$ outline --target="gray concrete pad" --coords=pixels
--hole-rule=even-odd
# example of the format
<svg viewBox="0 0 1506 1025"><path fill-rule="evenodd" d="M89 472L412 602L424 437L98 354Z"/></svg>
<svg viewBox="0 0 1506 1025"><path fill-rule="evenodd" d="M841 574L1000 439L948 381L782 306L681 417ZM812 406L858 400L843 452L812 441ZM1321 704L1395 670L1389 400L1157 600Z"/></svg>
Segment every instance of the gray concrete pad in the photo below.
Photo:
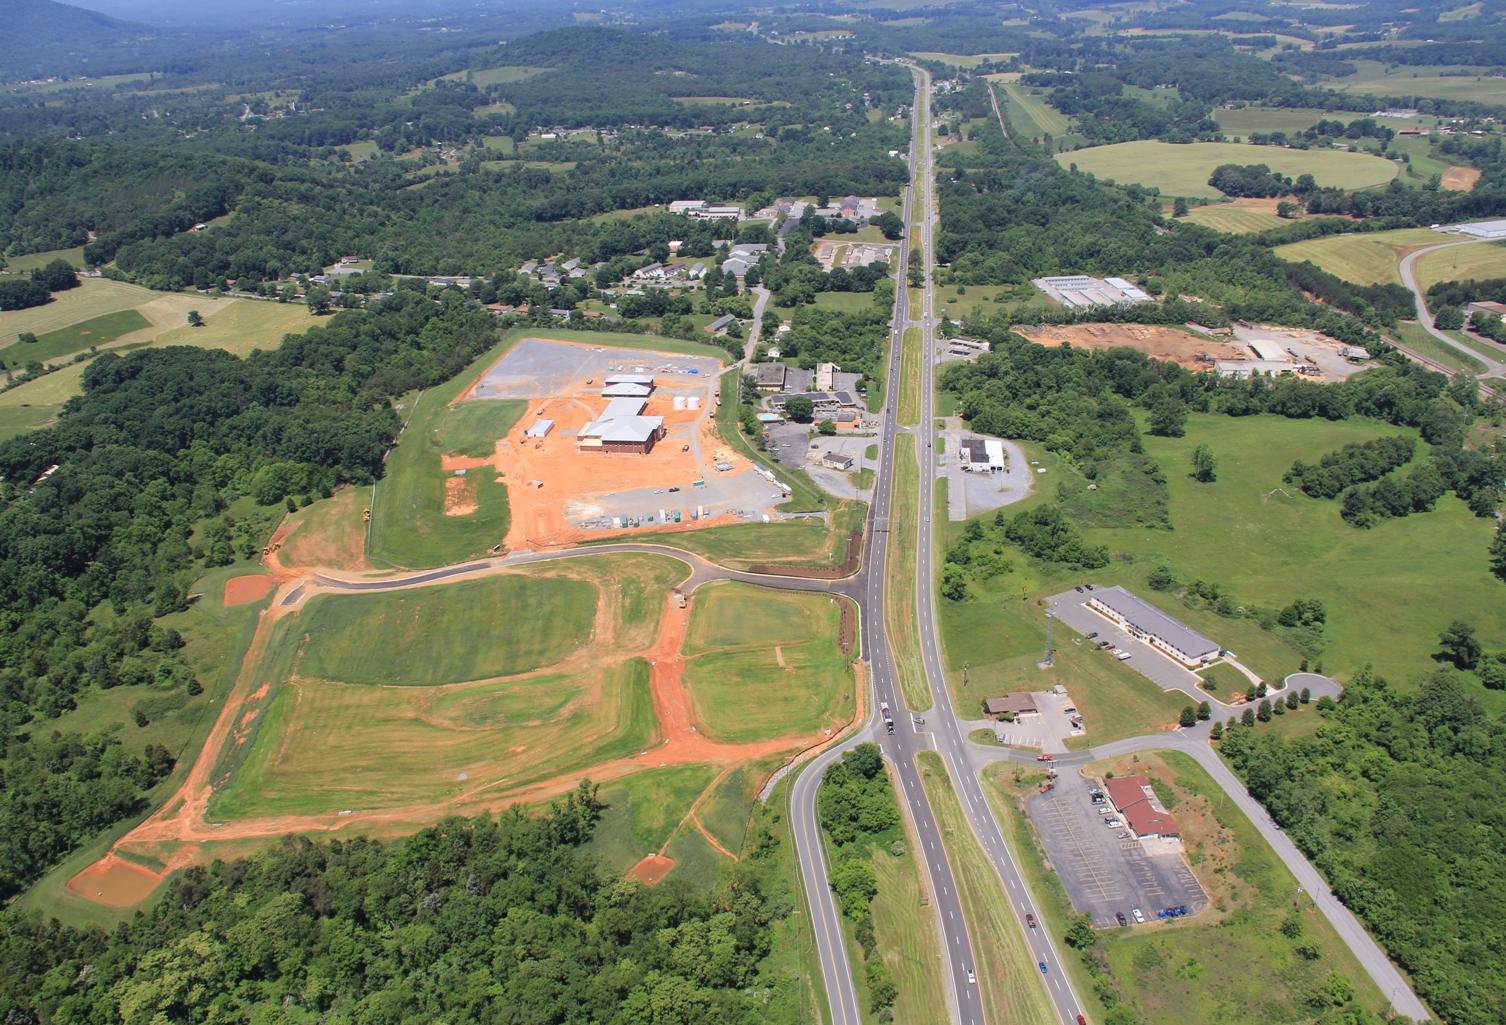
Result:
<svg viewBox="0 0 1506 1025"><path fill-rule="evenodd" d="M843 434L827 437L812 435L805 449L805 469L816 484L833 497L871 499L872 488L858 488L853 475L863 468L876 469L878 460L866 458L867 449L877 443L875 437L852 434ZM823 466L821 461L827 452L835 452L854 460L853 471L843 471Z"/></svg>
<svg viewBox="0 0 1506 1025"><path fill-rule="evenodd" d="M1002 441L1007 461L1006 470L998 473L973 473L964 471L960 453L962 440L985 437L959 428L960 420L952 417L942 435L945 447L937 465L948 481L948 520L962 521L1016 502L1028 495L1033 485L1033 474L1023 451L1016 443L1006 440Z"/></svg>
<svg viewBox="0 0 1506 1025"><path fill-rule="evenodd" d="M967 730L982 728L991 729L999 741L1007 745L1034 749L1047 753L1067 753L1067 739L1083 735L1084 731L1076 729L1072 723L1072 717L1065 709L1074 706L1070 694L1059 695L1046 691L1032 692L1040 714L1012 722L1004 722L988 719L965 723Z"/></svg>
<svg viewBox="0 0 1506 1025"><path fill-rule="evenodd" d="M612 525L600 521L617 517L638 519L640 527L672 521L674 513L679 511L681 523L695 522L695 512L710 516L731 514L745 520L762 520L770 508L784 500L783 491L750 467L727 473L708 472L699 487L690 479L655 488L641 488L571 500L566 505L566 519L586 529L609 529ZM680 488L675 493L668 490L670 486Z"/></svg>
<svg viewBox="0 0 1506 1025"><path fill-rule="evenodd" d="M1097 928L1117 927L1116 913L1123 913L1133 926L1132 908L1140 908L1147 920L1145 928L1158 924L1157 911L1185 904L1193 915L1207 907L1207 897L1180 853L1149 854L1124 826L1109 827L1090 797L1090 787L1095 783L1071 768L1062 770L1054 790L1029 797L1025 806L1044 847L1046 858L1058 874L1075 909L1090 916Z"/></svg>
<svg viewBox="0 0 1506 1025"><path fill-rule="evenodd" d="M767 447L774 462L793 467L803 466L808 452L811 446L814 433L813 425L786 422L772 425L768 429Z"/></svg>
<svg viewBox="0 0 1506 1025"><path fill-rule="evenodd" d="M617 347L555 341L533 337L520 339L483 374L468 399L530 399L559 395L591 379L599 384L609 373L640 373L656 375L656 387L674 392L707 394L717 388L721 365L715 358L683 355Z"/></svg>

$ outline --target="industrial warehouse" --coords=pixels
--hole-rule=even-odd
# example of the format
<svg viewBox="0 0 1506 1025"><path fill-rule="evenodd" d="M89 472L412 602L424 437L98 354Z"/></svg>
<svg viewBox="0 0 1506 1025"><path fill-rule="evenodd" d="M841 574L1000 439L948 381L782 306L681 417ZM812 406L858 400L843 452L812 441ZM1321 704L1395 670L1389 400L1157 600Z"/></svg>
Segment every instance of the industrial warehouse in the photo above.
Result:
<svg viewBox="0 0 1506 1025"><path fill-rule="evenodd" d="M1034 278L1032 284L1051 299L1071 309L1083 309L1146 302L1151 301L1151 296L1128 280L1118 277L1100 279L1084 275L1070 275Z"/></svg>

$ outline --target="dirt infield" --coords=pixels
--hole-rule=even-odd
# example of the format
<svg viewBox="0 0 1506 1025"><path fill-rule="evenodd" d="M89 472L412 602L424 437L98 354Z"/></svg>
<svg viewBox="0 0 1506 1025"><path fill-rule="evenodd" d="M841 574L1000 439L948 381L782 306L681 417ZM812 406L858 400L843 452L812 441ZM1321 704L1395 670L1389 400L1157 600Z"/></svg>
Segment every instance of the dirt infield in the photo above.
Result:
<svg viewBox="0 0 1506 1025"><path fill-rule="evenodd" d="M1442 176L1441 184L1444 189L1456 191L1472 191L1482 174L1480 168L1450 167Z"/></svg>
<svg viewBox="0 0 1506 1025"><path fill-rule="evenodd" d="M120 908L132 906L147 898L163 880L165 873L158 873L110 853L72 878L66 886L70 891L89 900L111 907Z"/></svg>
<svg viewBox="0 0 1506 1025"><path fill-rule="evenodd" d="M230 607L252 603L262 599L276 589L277 581L274 577L262 574L249 574L231 578L225 582L223 598L224 607Z"/></svg>
<svg viewBox="0 0 1506 1025"><path fill-rule="evenodd" d="M1153 358L1170 361L1195 370L1208 369L1208 365L1199 358L1206 353L1217 359L1248 359L1250 354L1246 347L1165 326L1125 324L1080 324L1067 326L1015 327L1016 332L1036 344L1053 347L1069 344L1078 348L1097 350L1126 347L1142 352Z"/></svg>
<svg viewBox="0 0 1506 1025"><path fill-rule="evenodd" d="M675 865L673 860L655 853L642 859L629 869L627 875L646 885L654 885L661 881Z"/></svg>

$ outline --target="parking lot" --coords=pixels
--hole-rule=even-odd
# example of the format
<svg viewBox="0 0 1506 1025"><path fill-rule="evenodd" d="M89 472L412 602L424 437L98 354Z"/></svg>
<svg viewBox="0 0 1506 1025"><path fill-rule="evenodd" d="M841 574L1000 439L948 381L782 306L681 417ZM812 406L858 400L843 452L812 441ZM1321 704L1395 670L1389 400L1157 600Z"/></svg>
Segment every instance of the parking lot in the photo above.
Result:
<svg viewBox="0 0 1506 1025"><path fill-rule="evenodd" d="M1197 701L1212 698L1198 688L1200 678L1145 641L1138 640L1106 617L1087 607L1086 602L1092 596L1091 591L1068 590L1048 598L1049 609L1056 619L1081 635L1096 633L1093 643L1108 641L1132 655L1124 664L1167 691L1180 691ZM1103 658L1112 658L1106 651Z"/></svg>
<svg viewBox="0 0 1506 1025"><path fill-rule="evenodd" d="M1169 907L1186 906L1193 915L1207 907L1207 897L1180 854L1171 853L1150 855L1124 825L1109 827L1090 793L1093 783L1074 769L1063 769L1053 790L1030 797L1025 806L1044 846L1047 858L1058 874L1076 910L1090 916L1097 927L1116 927L1119 912L1134 926L1133 909L1140 908L1147 924L1158 923L1157 912Z"/></svg>

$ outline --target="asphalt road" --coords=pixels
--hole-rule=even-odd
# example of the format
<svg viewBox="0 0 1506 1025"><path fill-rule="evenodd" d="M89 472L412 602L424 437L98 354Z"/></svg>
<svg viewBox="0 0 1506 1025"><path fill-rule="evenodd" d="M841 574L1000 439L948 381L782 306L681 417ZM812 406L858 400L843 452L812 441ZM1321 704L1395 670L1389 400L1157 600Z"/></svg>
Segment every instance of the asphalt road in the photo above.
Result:
<svg viewBox="0 0 1506 1025"><path fill-rule="evenodd" d="M1415 275L1415 265L1418 259L1427 254L1464 245L1480 244L1489 241L1482 238L1431 245L1406 254L1399 264L1399 273L1403 283L1413 294L1417 318L1424 329L1433 337L1450 348L1485 364L1488 370L1477 375L1480 380L1506 378L1506 363L1492 359L1461 343L1435 327L1433 318L1426 304L1425 294L1418 284Z"/></svg>

